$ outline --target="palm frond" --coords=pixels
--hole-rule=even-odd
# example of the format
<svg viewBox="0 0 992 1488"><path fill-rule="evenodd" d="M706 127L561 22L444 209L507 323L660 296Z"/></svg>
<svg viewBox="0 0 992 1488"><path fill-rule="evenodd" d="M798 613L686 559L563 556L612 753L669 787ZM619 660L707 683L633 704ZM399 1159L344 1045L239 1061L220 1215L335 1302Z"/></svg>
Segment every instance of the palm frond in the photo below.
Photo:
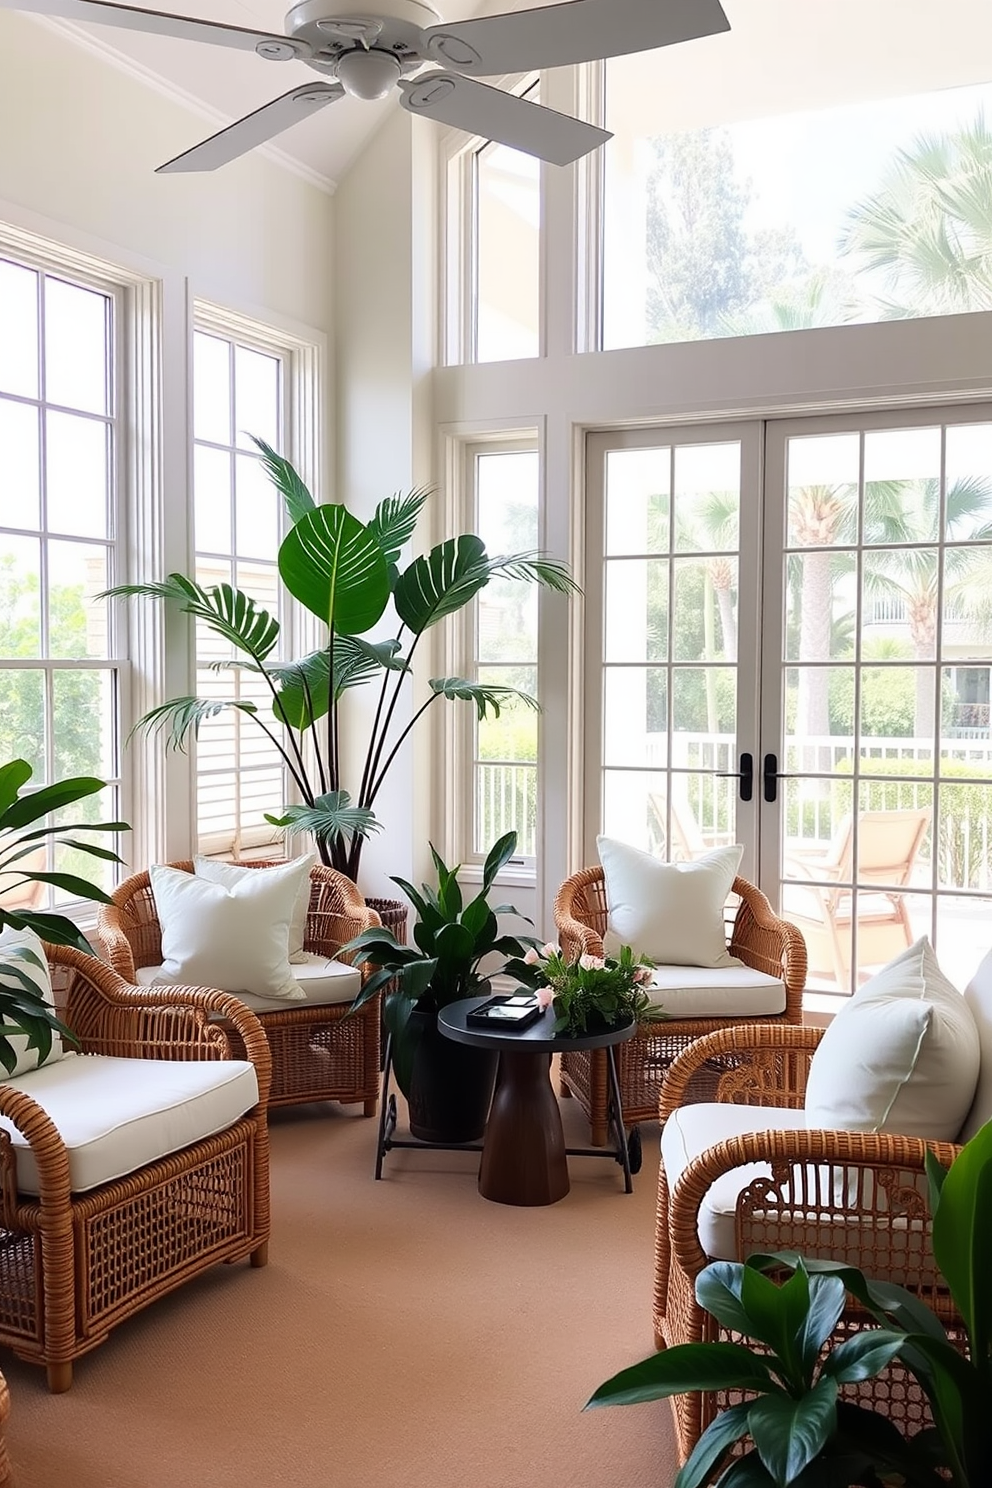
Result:
<svg viewBox="0 0 992 1488"><path fill-rule="evenodd" d="M203 722L227 710L238 710L250 716L257 714L257 705L248 701L202 699L191 695L170 700L149 711L134 726L131 735L140 730L167 733L165 748L185 752L190 734L197 735Z"/></svg>
<svg viewBox="0 0 992 1488"><path fill-rule="evenodd" d="M280 623L248 595L228 584L215 585L208 590L177 573L172 573L164 581L145 584L117 586L103 592L99 597L115 597L138 596L162 598L178 603L183 611L204 622L210 630L261 664L277 645L280 632Z"/></svg>
<svg viewBox="0 0 992 1488"><path fill-rule="evenodd" d="M407 494L397 493L379 503L368 525L380 543L388 564L395 565L403 548L412 535L423 507L434 491L433 487L412 488Z"/></svg>
<svg viewBox="0 0 992 1488"><path fill-rule="evenodd" d="M295 805L285 807L282 816L266 814L266 820L273 825L311 832L320 841L340 836L366 836L381 830L381 826L370 809L351 805L351 797L347 791L333 791L317 797L313 806Z"/></svg>
<svg viewBox="0 0 992 1488"><path fill-rule="evenodd" d="M269 446L262 438L248 434L262 455L261 463L267 474L282 496L290 522L294 524L302 517L314 509L316 504L308 488L292 465Z"/></svg>
<svg viewBox="0 0 992 1488"><path fill-rule="evenodd" d="M429 685L435 694L448 698L473 702L476 707L478 721L483 721L490 711L495 718L500 717L501 707L510 701L519 702L532 711L541 712L540 705L533 696L510 686L483 684L457 677L430 678Z"/></svg>

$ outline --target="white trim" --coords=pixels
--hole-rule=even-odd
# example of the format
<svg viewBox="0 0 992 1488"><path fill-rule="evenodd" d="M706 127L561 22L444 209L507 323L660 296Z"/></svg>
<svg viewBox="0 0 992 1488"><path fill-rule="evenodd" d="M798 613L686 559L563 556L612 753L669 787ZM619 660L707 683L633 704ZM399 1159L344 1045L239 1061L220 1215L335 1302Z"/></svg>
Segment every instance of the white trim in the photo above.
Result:
<svg viewBox="0 0 992 1488"><path fill-rule="evenodd" d="M31 20L49 30L61 34L76 46L117 70L135 79L148 89L210 122L225 127L234 121L230 114L211 105L201 98L167 79L157 72L121 51L111 43L95 36L79 24L69 20L28 13ZM302 162L269 142L255 148L255 152L326 194L333 195L338 187L336 181ZM273 96L277 96L277 89L273 87Z"/></svg>

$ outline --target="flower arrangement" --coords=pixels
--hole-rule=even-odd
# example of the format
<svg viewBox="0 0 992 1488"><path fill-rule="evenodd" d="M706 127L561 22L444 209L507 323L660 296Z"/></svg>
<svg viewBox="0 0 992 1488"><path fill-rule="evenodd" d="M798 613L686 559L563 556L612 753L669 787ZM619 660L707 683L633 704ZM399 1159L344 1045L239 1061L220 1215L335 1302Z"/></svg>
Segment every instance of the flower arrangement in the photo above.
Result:
<svg viewBox="0 0 992 1488"><path fill-rule="evenodd" d="M652 981L653 963L635 955L630 946L622 946L616 956L596 957L585 953L573 962L566 962L559 946L549 943L538 949L529 949L522 959L507 964L506 971L522 983L536 990L541 1008L552 1006L555 1013L555 1033L579 1035L632 1020L640 1022L662 1020L666 1015L651 1002L644 987Z"/></svg>

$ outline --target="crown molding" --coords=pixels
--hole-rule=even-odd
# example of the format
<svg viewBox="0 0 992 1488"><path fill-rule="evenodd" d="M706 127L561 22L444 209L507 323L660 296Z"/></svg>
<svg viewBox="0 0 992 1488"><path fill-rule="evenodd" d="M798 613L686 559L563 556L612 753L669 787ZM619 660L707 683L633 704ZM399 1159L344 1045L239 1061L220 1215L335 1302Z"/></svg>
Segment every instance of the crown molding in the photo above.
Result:
<svg viewBox="0 0 992 1488"><path fill-rule="evenodd" d="M64 36L76 46L137 80L170 101L179 104L212 123L224 127L232 122L230 115L212 107L201 98L170 82L161 75L105 42L98 40L79 23L31 13L29 19L50 30ZM338 182L322 174L268 142L251 152L259 154L328 195L335 195Z"/></svg>

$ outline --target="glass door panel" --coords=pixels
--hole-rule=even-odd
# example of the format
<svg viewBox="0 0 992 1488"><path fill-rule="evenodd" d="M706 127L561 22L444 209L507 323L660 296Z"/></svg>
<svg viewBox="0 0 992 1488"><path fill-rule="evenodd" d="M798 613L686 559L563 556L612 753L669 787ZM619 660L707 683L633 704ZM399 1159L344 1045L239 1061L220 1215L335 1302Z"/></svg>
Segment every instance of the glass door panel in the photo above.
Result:
<svg viewBox="0 0 992 1488"><path fill-rule="evenodd" d="M753 802L741 810L737 775L740 738L753 753L758 545L758 425L736 425L591 436L589 443L589 554L587 574L588 656L601 658L599 675L587 673L587 861L594 861L597 830L672 860L688 859L716 845L747 840L746 873L754 861Z"/></svg>
<svg viewBox="0 0 992 1488"><path fill-rule="evenodd" d="M761 884L805 934L810 956L809 986L847 993L921 934L931 936L947 974L962 987L989 946L988 899L992 893L992 751L988 700L992 650L992 409L964 408L938 414L905 413L771 423L766 436L766 581L763 603L762 748L777 757L780 774L776 799L761 806Z"/></svg>

